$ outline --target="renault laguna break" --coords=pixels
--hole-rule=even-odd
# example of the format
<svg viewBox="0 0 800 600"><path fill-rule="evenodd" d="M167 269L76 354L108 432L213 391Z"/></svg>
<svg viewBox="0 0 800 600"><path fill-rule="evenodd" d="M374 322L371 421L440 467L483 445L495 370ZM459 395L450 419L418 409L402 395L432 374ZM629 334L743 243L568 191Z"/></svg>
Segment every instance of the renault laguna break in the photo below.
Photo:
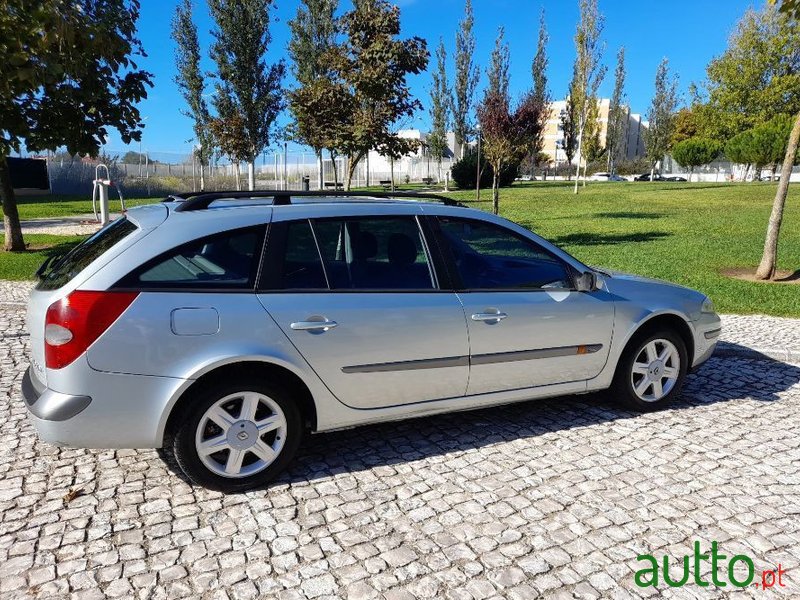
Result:
<svg viewBox="0 0 800 600"><path fill-rule="evenodd" d="M687 373L712 356L721 325L708 297L690 289L640 277L590 268L544 239L507 220L435 196L310 192L225 192L169 197L162 203L132 209L63 256L43 265L29 303L27 325L31 338L31 364L21 384L24 400L41 439L55 444L91 448L166 448L192 482L219 490L236 491L264 485L286 468L305 433L539 398L611 389L614 397L641 411L660 408L678 395Z"/></svg>

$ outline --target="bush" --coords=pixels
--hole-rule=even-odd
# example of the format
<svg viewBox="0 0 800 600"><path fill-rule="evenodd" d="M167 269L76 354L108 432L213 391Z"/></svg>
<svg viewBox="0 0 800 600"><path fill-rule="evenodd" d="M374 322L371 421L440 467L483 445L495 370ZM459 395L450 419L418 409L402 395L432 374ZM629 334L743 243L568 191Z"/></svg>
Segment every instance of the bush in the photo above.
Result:
<svg viewBox="0 0 800 600"><path fill-rule="evenodd" d="M644 173L650 173L651 165L646 158L641 157L636 159L619 161L615 163L615 172L622 176L638 175Z"/></svg>
<svg viewBox="0 0 800 600"><path fill-rule="evenodd" d="M462 189L474 189L476 185L477 158L475 150L469 149L462 160L456 162L451 169L452 179L457 186ZM519 163L514 163L503 167L500 172L499 183L499 187L507 187L511 185L518 174L519 168ZM481 163L482 173L480 183L481 188L485 189L492 188L493 170L481 155Z"/></svg>

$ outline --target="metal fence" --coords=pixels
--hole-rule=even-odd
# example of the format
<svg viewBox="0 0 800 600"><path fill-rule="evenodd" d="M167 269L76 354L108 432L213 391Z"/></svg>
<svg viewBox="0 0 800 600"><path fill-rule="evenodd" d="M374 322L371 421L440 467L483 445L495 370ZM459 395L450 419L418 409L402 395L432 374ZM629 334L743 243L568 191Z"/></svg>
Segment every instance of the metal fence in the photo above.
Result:
<svg viewBox="0 0 800 600"><path fill-rule="evenodd" d="M125 197L141 197L200 190L201 182L200 164L190 156L177 153L141 153L135 162L123 160L124 152L104 150L97 160L61 155L43 157L47 162L51 193L74 195L91 194L97 165L101 163L108 166L112 180L119 186ZM432 186L443 185L452 165L451 159L443 159L441 167L432 159L425 157L407 157L392 163L372 153L369 159L363 159L356 164L352 174L351 187L379 186L393 179L396 185L412 183L425 183ZM256 163L255 178L256 189L303 189L305 179L310 189L320 189L319 180L320 163L313 152L289 152L262 155ZM216 162L203 168L204 190L247 189L247 164ZM333 188L336 180L341 186L347 177L348 163L346 156L333 159L326 157L321 160L323 190Z"/></svg>

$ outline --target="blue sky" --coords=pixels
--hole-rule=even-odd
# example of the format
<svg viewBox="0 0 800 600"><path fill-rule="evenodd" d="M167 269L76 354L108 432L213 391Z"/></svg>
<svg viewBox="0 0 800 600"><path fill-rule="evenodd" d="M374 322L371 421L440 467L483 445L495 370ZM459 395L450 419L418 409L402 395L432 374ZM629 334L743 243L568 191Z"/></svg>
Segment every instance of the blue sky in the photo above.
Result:
<svg viewBox="0 0 800 600"><path fill-rule="evenodd" d="M669 58L671 69L678 74L684 100L689 83L702 80L707 61L724 51L728 37L740 16L755 3L738 0L673 0L669 3L641 0L635 3L619 0L600 0L599 5L606 19L603 37L606 44L605 61L609 71L600 90L601 96L610 96L613 86L613 73L617 49L624 45L626 49L627 77L626 92L633 111L645 113L650 101L656 67L663 57ZM485 68L499 27L503 25L511 53L511 92L518 94L531 86L530 65L535 49L540 9L544 7L550 36L548 77L551 96L563 99L570 77L575 54L573 37L578 14L578 0L473 0L477 43L475 60L481 67L481 87L486 83ZM170 36L170 22L177 0L142 0L139 34L148 56L140 65L154 74L154 86L139 108L146 118L142 147L150 152L186 152L191 146L191 122L180 113L183 103L174 81L174 46ZM440 36L444 39L449 55L451 75L455 33L463 13L464 0L399 0L404 37L416 35L427 39L432 55ZM299 0L278 0L273 16L272 30L273 40L268 55L272 61L285 57L288 38L288 22L296 12ZM212 23L204 0L195 0L195 18L205 56L211 41ZM430 72L410 78L411 90L427 105L430 82ZM406 126L426 129L429 121L427 111L423 109ZM114 131L105 147L114 151L125 148ZM342 10L349 8L349 0L342 0ZM206 57L204 68L210 70L213 66Z"/></svg>

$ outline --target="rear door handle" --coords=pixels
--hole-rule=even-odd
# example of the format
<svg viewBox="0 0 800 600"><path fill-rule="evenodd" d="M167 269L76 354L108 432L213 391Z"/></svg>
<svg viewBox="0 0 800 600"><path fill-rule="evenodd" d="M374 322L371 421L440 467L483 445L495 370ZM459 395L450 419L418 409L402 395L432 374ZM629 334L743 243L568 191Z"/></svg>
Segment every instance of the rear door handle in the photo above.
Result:
<svg viewBox="0 0 800 600"><path fill-rule="evenodd" d="M292 330L302 331L321 332L325 332L338 326L337 322L325 319L324 321L304 321L294 322L289 325Z"/></svg>
<svg viewBox="0 0 800 600"><path fill-rule="evenodd" d="M497 311L499 312L474 313L471 317L472 321L494 322L498 322L508 317L506 313Z"/></svg>

